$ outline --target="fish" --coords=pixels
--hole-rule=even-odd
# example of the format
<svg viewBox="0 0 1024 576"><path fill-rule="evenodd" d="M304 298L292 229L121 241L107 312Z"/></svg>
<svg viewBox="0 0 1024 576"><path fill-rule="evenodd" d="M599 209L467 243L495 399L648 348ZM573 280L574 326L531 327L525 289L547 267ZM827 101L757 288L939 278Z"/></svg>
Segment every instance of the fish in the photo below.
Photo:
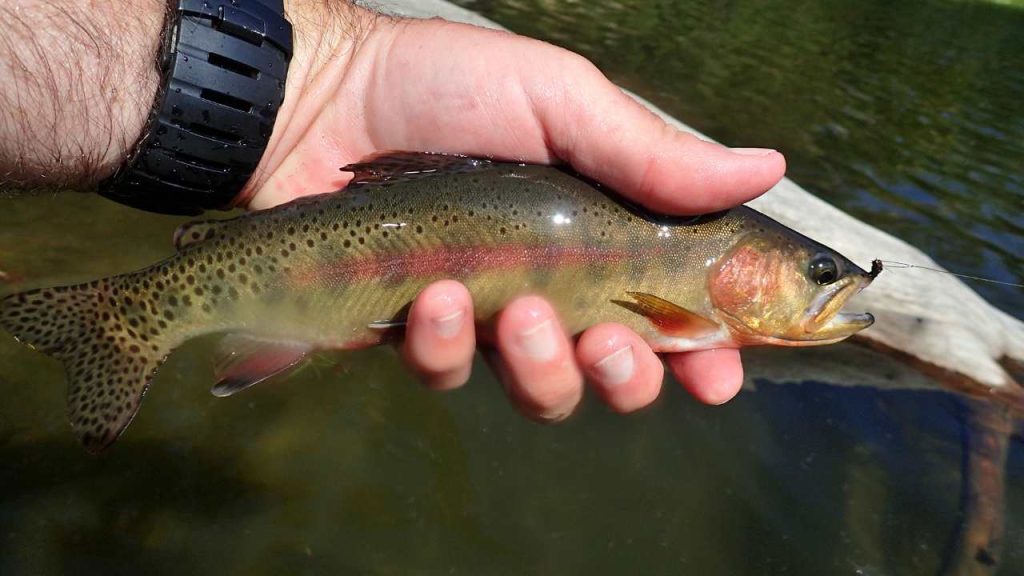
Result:
<svg viewBox="0 0 1024 576"><path fill-rule="evenodd" d="M485 328L515 296L541 294L557 308L567 330L574 334L600 322L619 322L636 331L658 353L758 345L805 346L835 343L873 324L871 314L841 311L848 299L867 286L880 271L877 261L869 272L829 248L745 206L694 217L665 216L630 203L599 184L563 168L440 154L390 153L341 168L355 175L345 188L229 219L185 223L174 235L175 255L144 269L76 285L42 288L11 295L0 301L0 326L23 344L62 361L66 369L70 426L88 452L100 453L112 444L132 421L157 370L171 352L191 338L222 333L212 393L224 397L290 370L315 350L363 348L395 340L412 300L429 282L452 278L466 284L474 300L475 322Z"/></svg>

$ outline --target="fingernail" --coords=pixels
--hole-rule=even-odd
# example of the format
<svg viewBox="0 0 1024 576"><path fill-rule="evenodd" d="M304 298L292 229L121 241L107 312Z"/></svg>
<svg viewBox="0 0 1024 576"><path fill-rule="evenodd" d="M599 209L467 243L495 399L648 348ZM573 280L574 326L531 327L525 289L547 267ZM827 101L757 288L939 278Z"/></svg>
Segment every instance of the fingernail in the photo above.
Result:
<svg viewBox="0 0 1024 576"><path fill-rule="evenodd" d="M729 148L730 151L736 154L746 156L764 157L776 152L774 149L756 148L746 148L741 147L737 148Z"/></svg>
<svg viewBox="0 0 1024 576"><path fill-rule="evenodd" d="M465 315L463 310L456 310L456 311L446 315L431 319L436 333L441 339L451 339L459 333L463 325Z"/></svg>
<svg viewBox="0 0 1024 576"><path fill-rule="evenodd" d="M632 378L634 371L634 357L631 346L628 345L610 354L593 365L594 372L602 384L609 386L615 386L623 384Z"/></svg>
<svg viewBox="0 0 1024 576"><path fill-rule="evenodd" d="M518 344L523 353L532 359L541 362L551 360L557 352L557 342L558 336L553 322L550 318L535 326L518 333Z"/></svg>

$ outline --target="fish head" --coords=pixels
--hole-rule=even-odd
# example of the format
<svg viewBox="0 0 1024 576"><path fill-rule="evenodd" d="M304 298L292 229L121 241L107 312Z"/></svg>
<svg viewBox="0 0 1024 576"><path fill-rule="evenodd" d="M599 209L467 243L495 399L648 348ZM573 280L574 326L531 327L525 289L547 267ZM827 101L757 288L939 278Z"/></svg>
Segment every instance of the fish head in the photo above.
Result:
<svg viewBox="0 0 1024 576"><path fill-rule="evenodd" d="M846 302L870 283L881 269L875 268L869 273L848 259L825 246L799 235L788 236L776 233L747 235L712 265L709 281L709 292L712 305L725 320L737 345L767 344L793 346L807 346L837 342L871 325L875 321L871 314L840 311Z"/></svg>

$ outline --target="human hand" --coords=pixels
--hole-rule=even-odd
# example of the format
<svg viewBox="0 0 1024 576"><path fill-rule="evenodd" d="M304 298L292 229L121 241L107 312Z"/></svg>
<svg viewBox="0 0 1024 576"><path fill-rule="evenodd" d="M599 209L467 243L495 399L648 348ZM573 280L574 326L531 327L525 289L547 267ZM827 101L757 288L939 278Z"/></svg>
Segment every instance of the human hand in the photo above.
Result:
<svg viewBox="0 0 1024 576"><path fill-rule="evenodd" d="M583 57L545 43L515 35L437 20L395 20L353 6L296 1L285 4L295 29L296 47L288 78L287 93L265 155L238 203L257 209L344 186L338 168L380 151L409 150L459 153L538 163L564 162L640 204L665 213L703 213L736 205L759 195L779 181L786 167L782 155L772 150L726 148L677 131L624 94ZM564 331L554 310L542 298L527 296L510 303L496 321L492 361L512 400L526 416L555 421L569 414L581 398L584 376L612 409L626 412L646 406L658 396L664 367L649 346L636 334L622 325L604 324L587 329L575 344ZM424 290L412 305L402 353L428 386L439 389L457 387L467 380L476 343L470 294L457 282L437 282ZM699 401L718 404L732 398L741 387L742 369L736 349L670 354L665 359L675 375Z"/></svg>

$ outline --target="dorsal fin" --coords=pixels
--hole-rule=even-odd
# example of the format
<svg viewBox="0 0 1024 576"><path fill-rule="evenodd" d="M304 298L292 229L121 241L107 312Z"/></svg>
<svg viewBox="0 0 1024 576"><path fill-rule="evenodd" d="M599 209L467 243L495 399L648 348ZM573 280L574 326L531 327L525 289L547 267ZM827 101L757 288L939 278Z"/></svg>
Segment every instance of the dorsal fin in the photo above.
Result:
<svg viewBox="0 0 1024 576"><path fill-rule="evenodd" d="M179 227L175 232L173 238L173 242L176 250L180 250L189 245L216 237L218 233L218 229L223 225L224 220L206 220L186 223Z"/></svg>
<svg viewBox="0 0 1024 576"><path fill-rule="evenodd" d="M486 168L494 165L491 160L451 154L412 152L387 152L368 157L359 162L343 166L340 171L355 173L351 184L369 183L391 181L401 181L429 177L439 173L449 174L470 172Z"/></svg>

